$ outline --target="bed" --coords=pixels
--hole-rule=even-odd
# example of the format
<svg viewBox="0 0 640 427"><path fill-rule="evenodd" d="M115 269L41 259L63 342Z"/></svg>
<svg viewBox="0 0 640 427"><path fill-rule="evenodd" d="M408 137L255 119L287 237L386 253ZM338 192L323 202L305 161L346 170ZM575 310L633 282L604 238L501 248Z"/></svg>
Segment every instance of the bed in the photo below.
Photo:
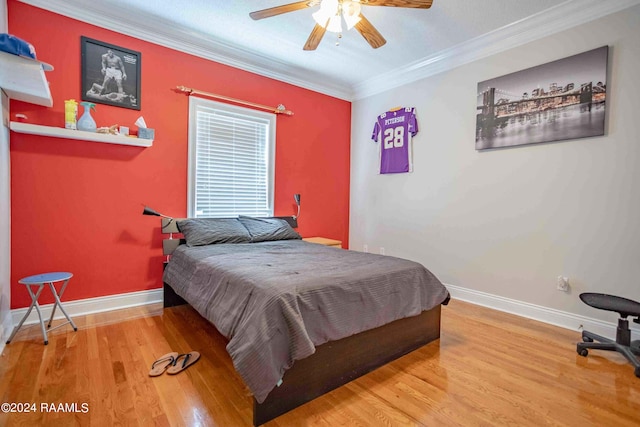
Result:
<svg viewBox="0 0 640 427"><path fill-rule="evenodd" d="M254 400L254 425L262 424L419 347L438 338L440 334L440 305L448 303L449 293L437 278L420 264L399 258L342 250L303 241L284 220L240 217L232 219L163 220L162 232L183 232L186 240L168 239L162 246L172 255L163 275L165 286L165 307L186 302L213 324L228 341L227 348L236 369L252 393Z"/></svg>

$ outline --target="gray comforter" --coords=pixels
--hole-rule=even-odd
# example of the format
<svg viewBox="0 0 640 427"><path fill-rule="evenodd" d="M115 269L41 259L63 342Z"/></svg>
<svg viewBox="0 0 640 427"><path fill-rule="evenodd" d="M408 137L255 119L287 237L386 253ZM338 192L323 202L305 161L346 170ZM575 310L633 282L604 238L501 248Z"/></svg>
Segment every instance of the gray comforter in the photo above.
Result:
<svg viewBox="0 0 640 427"><path fill-rule="evenodd" d="M222 244L194 247L180 246L174 253L164 273L163 280L229 339L227 348L235 367L260 404L293 363L314 353L315 347L328 341L337 340L403 318L416 315L443 302L448 296L447 290L436 277L420 264L403 259L331 248L298 240L239 244Z"/></svg>

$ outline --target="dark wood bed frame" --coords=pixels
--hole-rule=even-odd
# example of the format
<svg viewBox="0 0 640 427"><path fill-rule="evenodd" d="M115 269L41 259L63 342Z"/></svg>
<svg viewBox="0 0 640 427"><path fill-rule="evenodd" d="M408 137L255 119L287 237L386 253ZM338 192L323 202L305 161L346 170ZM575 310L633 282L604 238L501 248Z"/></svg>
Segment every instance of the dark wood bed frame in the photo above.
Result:
<svg viewBox="0 0 640 427"><path fill-rule="evenodd" d="M281 385L274 388L263 403L258 403L254 398L253 424L257 426L265 423L287 412L410 352L440 337L440 324L441 306L439 305L417 316L398 320L383 326L335 341L328 342L317 347L314 354L304 359L296 361L293 367L285 373ZM164 288L164 307L188 304L165 283ZM178 233L175 222L162 218L162 233ZM178 238L167 244L162 244L166 255L170 255L180 242ZM169 246L170 252L166 253Z"/></svg>

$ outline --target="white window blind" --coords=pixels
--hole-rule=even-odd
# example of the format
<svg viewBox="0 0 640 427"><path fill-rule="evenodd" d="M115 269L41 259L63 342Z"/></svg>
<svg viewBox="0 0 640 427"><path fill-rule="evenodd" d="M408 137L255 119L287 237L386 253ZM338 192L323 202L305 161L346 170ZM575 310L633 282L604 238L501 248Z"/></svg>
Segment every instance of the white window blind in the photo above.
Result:
<svg viewBox="0 0 640 427"><path fill-rule="evenodd" d="M238 215L259 216L273 216L273 192L275 137L275 114L267 113L198 98L190 96L189 167L188 216L193 217L233 217Z"/></svg>

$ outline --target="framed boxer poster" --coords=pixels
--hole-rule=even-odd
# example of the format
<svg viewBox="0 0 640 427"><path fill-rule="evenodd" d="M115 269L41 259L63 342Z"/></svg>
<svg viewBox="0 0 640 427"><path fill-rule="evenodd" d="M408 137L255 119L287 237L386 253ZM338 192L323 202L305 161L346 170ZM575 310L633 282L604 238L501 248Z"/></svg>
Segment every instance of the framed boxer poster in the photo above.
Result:
<svg viewBox="0 0 640 427"><path fill-rule="evenodd" d="M107 43L81 36L81 100L86 101L139 110L141 105L141 53Z"/></svg>

